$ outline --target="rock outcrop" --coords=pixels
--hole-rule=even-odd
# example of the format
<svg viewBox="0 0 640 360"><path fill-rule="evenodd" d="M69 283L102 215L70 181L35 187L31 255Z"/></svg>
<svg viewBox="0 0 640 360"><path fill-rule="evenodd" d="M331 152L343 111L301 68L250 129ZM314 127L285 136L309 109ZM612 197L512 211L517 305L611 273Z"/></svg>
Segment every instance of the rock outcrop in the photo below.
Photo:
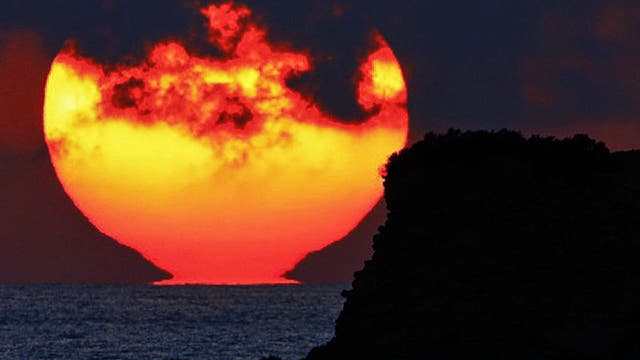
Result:
<svg viewBox="0 0 640 360"><path fill-rule="evenodd" d="M65 194L55 174L45 148L35 153L17 158L4 159L0 156L0 284L13 283L23 284L36 283L121 283L142 284L171 278L171 274L155 266L133 249L122 245L97 230Z"/></svg>
<svg viewBox="0 0 640 360"><path fill-rule="evenodd" d="M422 141L390 158L384 181L388 218L373 240L374 255L355 276L352 290L345 291L346 303L337 321L334 340L309 352L308 359L465 359L480 358L503 359L610 359L640 358L638 337L640 324L640 152L610 153L605 146L581 134L565 140L536 137L526 139L516 132L463 132L452 130L443 135L427 134Z"/></svg>

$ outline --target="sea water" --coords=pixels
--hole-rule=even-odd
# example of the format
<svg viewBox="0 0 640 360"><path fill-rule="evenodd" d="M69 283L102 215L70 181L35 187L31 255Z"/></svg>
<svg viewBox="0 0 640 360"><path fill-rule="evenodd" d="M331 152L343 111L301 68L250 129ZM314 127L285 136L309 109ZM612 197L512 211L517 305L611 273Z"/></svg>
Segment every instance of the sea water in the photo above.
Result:
<svg viewBox="0 0 640 360"><path fill-rule="evenodd" d="M342 307L341 290L349 288L349 283L319 285L225 286L76 285L0 285L0 359L259 359L264 356L272 355L287 359L298 359L304 357L310 349L331 339L334 332L334 323Z"/></svg>

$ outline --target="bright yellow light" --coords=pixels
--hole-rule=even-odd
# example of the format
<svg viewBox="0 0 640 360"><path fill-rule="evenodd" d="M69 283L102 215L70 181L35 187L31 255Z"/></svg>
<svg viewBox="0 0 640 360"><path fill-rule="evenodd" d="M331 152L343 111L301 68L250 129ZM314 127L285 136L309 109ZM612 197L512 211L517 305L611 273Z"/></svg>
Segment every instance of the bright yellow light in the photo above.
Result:
<svg viewBox="0 0 640 360"><path fill-rule="evenodd" d="M347 234L381 197L382 187L378 171L390 153L404 147L407 131L406 92L398 63L382 38L379 49L363 64L359 100L363 106L380 105L379 113L361 124L347 124L322 114L316 107L285 86L285 77L292 71L308 71L309 63L304 55L273 50L263 37L263 33L252 28L243 33L229 33L230 38L241 36L236 51L223 61L196 57L177 43L160 43L152 50L148 63L138 66L106 74L101 66L70 52L62 52L54 61L47 81L44 111L44 129L53 164L66 191L88 218L102 231L136 250L174 275L173 283L248 283L285 282L281 275L310 251L318 249ZM213 16L221 11L233 21L249 15L247 8L211 7L202 13Z"/></svg>

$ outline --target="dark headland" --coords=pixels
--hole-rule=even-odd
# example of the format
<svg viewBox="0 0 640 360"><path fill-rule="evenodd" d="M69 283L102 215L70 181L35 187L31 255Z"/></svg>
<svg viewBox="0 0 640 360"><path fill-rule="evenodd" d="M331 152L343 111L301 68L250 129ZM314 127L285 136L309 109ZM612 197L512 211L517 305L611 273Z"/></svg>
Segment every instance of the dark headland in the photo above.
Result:
<svg viewBox="0 0 640 360"><path fill-rule="evenodd" d="M0 284L65 283L115 283L142 284L172 278L170 274L151 263L135 250L120 244L97 230L77 208L66 194L57 178L46 149L43 147L31 154L3 157L0 149L0 211Z"/></svg>
<svg viewBox="0 0 640 360"><path fill-rule="evenodd" d="M343 310L336 322L335 337L328 343L312 350L306 359L565 359L640 359L640 152L610 153L606 146L582 134L563 140L538 137L525 138L516 132L463 132L452 130L443 135L427 134L422 141L390 158L384 180L387 220L373 239L374 255L355 276L352 290L342 293L347 298Z"/></svg>

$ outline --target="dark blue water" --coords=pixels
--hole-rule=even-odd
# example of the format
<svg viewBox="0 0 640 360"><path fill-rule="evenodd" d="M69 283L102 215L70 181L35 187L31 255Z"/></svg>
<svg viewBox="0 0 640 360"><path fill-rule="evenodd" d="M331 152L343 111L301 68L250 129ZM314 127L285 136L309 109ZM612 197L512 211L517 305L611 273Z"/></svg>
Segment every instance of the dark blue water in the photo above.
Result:
<svg viewBox="0 0 640 360"><path fill-rule="evenodd" d="M349 288L350 284L332 284L328 285L227 286L133 286L111 285L100 286L58 285L0 286L0 359L258 359L263 356L275 355L285 359L298 359L306 355L312 347L326 342L333 336L334 322L342 307L341 290Z"/></svg>

